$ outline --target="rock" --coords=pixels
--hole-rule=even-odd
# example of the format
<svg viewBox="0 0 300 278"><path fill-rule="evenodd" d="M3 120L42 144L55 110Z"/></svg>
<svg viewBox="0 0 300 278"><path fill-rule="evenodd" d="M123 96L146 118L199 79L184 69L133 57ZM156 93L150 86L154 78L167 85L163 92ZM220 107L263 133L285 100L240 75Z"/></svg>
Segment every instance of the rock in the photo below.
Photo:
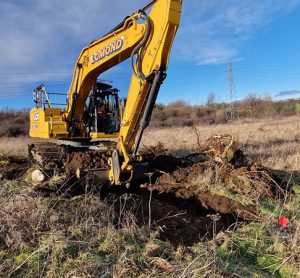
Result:
<svg viewBox="0 0 300 278"><path fill-rule="evenodd" d="M33 171L31 175L32 182L34 185L38 185L42 183L45 179L45 175L39 170L37 169Z"/></svg>

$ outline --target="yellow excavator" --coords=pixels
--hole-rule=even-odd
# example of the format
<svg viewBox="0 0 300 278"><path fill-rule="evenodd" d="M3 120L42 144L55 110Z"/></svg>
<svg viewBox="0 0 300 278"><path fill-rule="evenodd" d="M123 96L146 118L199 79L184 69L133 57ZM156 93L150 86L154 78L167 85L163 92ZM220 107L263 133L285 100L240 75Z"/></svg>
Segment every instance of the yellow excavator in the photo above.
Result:
<svg viewBox="0 0 300 278"><path fill-rule="evenodd" d="M139 152L143 132L148 125L160 87L165 78L171 47L180 22L182 4L182 0L153 0L138 11L127 17L118 25L103 37L94 41L82 50L76 63L72 81L68 94L66 108L54 108L43 84L34 90L34 100L36 107L30 110L30 136L35 138L52 139L47 142L37 142L29 146L29 155L37 163L46 168L62 168L80 176L83 171L100 171L113 185L128 184L134 179L147 171L147 166ZM98 81L98 76L127 59L131 59L132 74L133 73L126 100L121 100L118 95L118 91L108 82Z"/></svg>

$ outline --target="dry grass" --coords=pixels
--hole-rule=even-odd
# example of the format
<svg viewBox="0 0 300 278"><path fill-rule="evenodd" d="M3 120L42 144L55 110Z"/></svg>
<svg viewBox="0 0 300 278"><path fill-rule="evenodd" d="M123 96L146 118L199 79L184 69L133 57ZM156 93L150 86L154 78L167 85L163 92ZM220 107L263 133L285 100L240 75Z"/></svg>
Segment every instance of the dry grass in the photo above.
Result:
<svg viewBox="0 0 300 278"><path fill-rule="evenodd" d="M27 156L28 151L27 150L27 146L32 140L33 139L23 136L21 137L1 137L0 140L0 155L9 156L15 156L22 157Z"/></svg>
<svg viewBox="0 0 300 278"><path fill-rule="evenodd" d="M147 214L143 225L136 222L137 216L131 206L129 210L124 210L124 197L113 197L113 200L99 201L99 195L89 193L71 196L67 193L57 192L44 196L40 193L31 189L23 179L15 179L11 181L1 181L0 194L0 277L7 277L294 277L299 268L300 222L300 185L294 187L295 192L294 196L288 195L282 200L265 199L260 201L265 217L261 222L234 223L230 229L214 234L212 240L204 241L199 238L193 246L175 246L159 237L160 230L148 229ZM224 125L198 126L199 138L202 142L213 134L233 134L242 145L246 153L254 158L262 160L263 164L270 167L288 171L300 169L300 125L296 116L278 120L242 121ZM171 152L181 155L192 151L197 148L197 138L194 128L182 128L148 129L144 137L144 144L149 146L162 142ZM33 140L26 137L0 139L0 155L26 156L28 143ZM282 214L291 219L287 229L279 229L277 217Z"/></svg>
<svg viewBox="0 0 300 278"><path fill-rule="evenodd" d="M196 126L199 134L199 139L203 142L209 137L214 134L233 134L235 138L243 147L245 153L256 160L261 160L264 165L276 169L294 171L300 170L300 122L298 117L293 116L280 119L242 120L226 124L210 125ZM143 144L146 146L152 146L160 142L175 155L184 155L197 148L197 137L195 131L195 127L179 127L175 128L148 128L143 138ZM18 156L27 156L27 145L33 141L37 141L37 139L32 139L25 137L4 137L0 138L0 154Z"/></svg>
<svg viewBox="0 0 300 278"><path fill-rule="evenodd" d="M49 197L42 196L25 185L21 185L16 181L3 183L0 196L0 224L1 228L0 239L0 277L140 277L210 277L203 274L213 272L217 278L220 271L211 267L213 259L209 252L210 246L199 243L200 249L192 252L182 246L178 248L157 238L159 233L151 230L147 227L139 227L136 223L135 215L129 210L117 213L124 206L122 197L100 202L98 197L94 194L88 194L72 197L61 194L55 194Z"/></svg>
<svg viewBox="0 0 300 278"><path fill-rule="evenodd" d="M235 138L243 147L246 154L257 160L261 160L265 166L282 170L300 170L300 123L298 117L287 117L287 118L272 120L273 119L253 120L242 120L227 124L210 125L198 126L196 127L200 135L199 138L203 143L209 137L214 134L233 134ZM197 137L193 126L180 128L147 129L142 143L147 146L152 145L156 145L159 141L174 154L183 155L192 150L197 148Z"/></svg>

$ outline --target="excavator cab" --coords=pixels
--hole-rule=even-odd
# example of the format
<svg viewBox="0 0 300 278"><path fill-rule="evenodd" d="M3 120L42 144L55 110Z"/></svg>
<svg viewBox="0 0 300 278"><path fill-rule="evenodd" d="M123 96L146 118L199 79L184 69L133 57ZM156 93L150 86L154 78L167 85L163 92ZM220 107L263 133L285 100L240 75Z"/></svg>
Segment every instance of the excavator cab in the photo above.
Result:
<svg viewBox="0 0 300 278"><path fill-rule="evenodd" d="M119 90L113 87L109 82L105 81L97 81L93 87L88 97L86 102L85 115L85 124L89 127L90 133L92 138L96 138L103 137L103 134L109 136L119 132L120 126L120 100L118 96Z"/></svg>

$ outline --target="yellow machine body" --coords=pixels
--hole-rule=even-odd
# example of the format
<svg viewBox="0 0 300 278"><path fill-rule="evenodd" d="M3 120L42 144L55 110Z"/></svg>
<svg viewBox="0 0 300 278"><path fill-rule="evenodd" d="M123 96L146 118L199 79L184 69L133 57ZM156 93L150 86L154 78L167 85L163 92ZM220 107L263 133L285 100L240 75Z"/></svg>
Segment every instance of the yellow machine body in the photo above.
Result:
<svg viewBox="0 0 300 278"><path fill-rule="evenodd" d="M77 60L71 85L68 94L67 106L63 109L55 108L33 108L30 113L30 136L41 138L55 138L71 140L87 137L95 139L118 138L117 150L123 158L120 167L120 171L131 171L133 162L138 163L141 159L136 151L138 147L144 128L147 126L160 85L164 79L168 64L169 56L173 41L180 22L182 0L153 0L141 10L128 17L118 26L107 35L100 39L94 41L82 50ZM125 60L132 57L137 57L133 65L133 74L127 96L127 102L121 114L120 132L109 134L88 132L84 129L83 120L86 100L97 79L101 74ZM111 183L118 183L114 176L112 168L111 177ZM151 12L147 15L145 11L151 8ZM81 131L74 134L74 130Z"/></svg>
<svg viewBox="0 0 300 278"><path fill-rule="evenodd" d="M33 108L30 112L30 129L29 133L30 137L34 137L48 139L53 138L64 137L68 135L67 127L67 123L63 119L62 113L60 108Z"/></svg>

